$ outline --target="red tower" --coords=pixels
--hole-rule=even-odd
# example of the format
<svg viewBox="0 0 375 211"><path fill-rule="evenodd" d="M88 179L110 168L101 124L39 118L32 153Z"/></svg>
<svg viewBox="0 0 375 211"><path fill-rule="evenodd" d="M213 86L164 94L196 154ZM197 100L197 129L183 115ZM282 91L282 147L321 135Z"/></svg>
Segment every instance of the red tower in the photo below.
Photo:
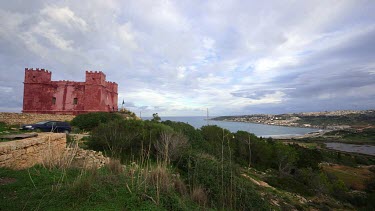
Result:
<svg viewBox="0 0 375 211"><path fill-rule="evenodd" d="M105 74L100 71L98 72L86 71L86 82L62 81L51 81L51 75L52 73L47 70L37 68L37 70L25 68L24 92L23 105L23 113L40 113L63 114L76 114L102 111L107 112L118 111L118 106L117 102L118 98L118 85L113 82L107 82Z"/></svg>

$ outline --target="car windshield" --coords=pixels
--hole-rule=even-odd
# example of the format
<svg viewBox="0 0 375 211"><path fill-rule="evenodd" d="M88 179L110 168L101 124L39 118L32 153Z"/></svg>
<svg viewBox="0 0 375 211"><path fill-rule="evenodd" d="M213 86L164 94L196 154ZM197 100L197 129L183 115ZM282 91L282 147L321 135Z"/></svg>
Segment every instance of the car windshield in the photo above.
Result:
<svg viewBox="0 0 375 211"><path fill-rule="evenodd" d="M42 125L48 122L49 121L43 121L41 122L36 123L34 124L41 125Z"/></svg>

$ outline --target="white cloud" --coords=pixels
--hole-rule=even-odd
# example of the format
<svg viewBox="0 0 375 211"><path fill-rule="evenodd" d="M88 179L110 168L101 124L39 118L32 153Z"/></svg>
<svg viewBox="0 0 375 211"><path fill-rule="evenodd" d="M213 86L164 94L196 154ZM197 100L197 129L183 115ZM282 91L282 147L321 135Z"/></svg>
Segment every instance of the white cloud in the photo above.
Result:
<svg viewBox="0 0 375 211"><path fill-rule="evenodd" d="M66 7L60 7L62 8L51 6L47 6L41 10L41 14L46 16L48 18L45 18L52 21L50 22L61 23L71 28L78 29L83 31L87 31L88 29L88 25L85 20L75 15L75 14L70 8Z"/></svg>
<svg viewBox="0 0 375 211"><path fill-rule="evenodd" d="M135 33L130 22L128 22L124 24L119 26L119 35L121 40L124 45L125 48L129 48L133 50L134 50L138 49L138 45L135 38Z"/></svg>
<svg viewBox="0 0 375 211"><path fill-rule="evenodd" d="M185 77L185 75L186 67L182 66L178 66L180 67L177 67L177 78L181 79Z"/></svg>
<svg viewBox="0 0 375 211"><path fill-rule="evenodd" d="M263 58L255 62L255 71L259 72L259 74L266 74L267 72L267 71L278 68L282 68L284 66L289 66L298 64L298 61L296 57L288 56L283 56L285 57L273 58Z"/></svg>
<svg viewBox="0 0 375 211"><path fill-rule="evenodd" d="M357 96L364 102L375 102L369 99L372 87L371 80L375 76L373 63L375 54L372 39L375 30L373 10L375 6L371 4L352 1L342 1L333 3L329 1L280 2L276 1L258 2L252 1L199 1L185 2L164 0L160 1L117 1L84 0L79 2L66 1L33 3L26 2L22 5L7 7L7 2L0 2L0 68L8 71L10 66L15 73L11 78L16 78L23 73L23 66L47 68L53 71L54 79L83 80L84 70L103 70L109 79L119 83L119 100L134 103L134 109L145 108L149 115L158 110L167 115L201 115L208 107L213 114L246 113L250 107L258 110L273 109L283 110L283 107L293 107L299 101L301 107L308 106L306 95L318 102L333 99L354 97L356 92L361 92ZM267 93L254 98L231 95L238 90L258 90ZM22 89L13 85L11 93L22 101ZM353 78L349 83L339 76ZM8 77L3 70L1 77ZM291 90L282 87L296 87Z"/></svg>

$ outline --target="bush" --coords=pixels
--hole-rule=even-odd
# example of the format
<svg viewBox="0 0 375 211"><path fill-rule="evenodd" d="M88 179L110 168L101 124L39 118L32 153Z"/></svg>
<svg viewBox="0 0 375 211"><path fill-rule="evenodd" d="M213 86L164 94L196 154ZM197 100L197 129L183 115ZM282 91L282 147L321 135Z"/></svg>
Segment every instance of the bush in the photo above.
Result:
<svg viewBox="0 0 375 211"><path fill-rule="evenodd" d="M314 192L307 186L300 182L296 180L292 177L268 177L266 180L267 183L272 186L278 188L285 190L289 192L294 192L302 195L303 196L313 196L314 194Z"/></svg>
<svg viewBox="0 0 375 211"><path fill-rule="evenodd" d="M71 125L77 127L82 130L91 131L101 123L106 123L114 120L118 120L123 119L120 115L116 113L98 112L95 112L91 113L81 114L77 116L71 121Z"/></svg>
<svg viewBox="0 0 375 211"><path fill-rule="evenodd" d="M191 196L192 200L199 204L199 205L204 206L206 205L207 201L207 195L204 190L204 189L200 187L195 187L197 188L193 188L193 190L191 194Z"/></svg>
<svg viewBox="0 0 375 211"><path fill-rule="evenodd" d="M228 155L230 149L227 147L230 146L232 150L234 146L233 138L233 134L228 130L215 125L207 125L209 126L205 126L201 127L201 133L204 139L203 143L202 144L200 150L204 150L204 151L217 157L217 158L221 157L222 153L222 149L224 151L223 153Z"/></svg>
<svg viewBox="0 0 375 211"><path fill-rule="evenodd" d="M160 134L164 131L174 131L169 127L162 124L148 121L132 120L116 120L110 122L101 124L93 130L90 138L87 144L91 149L105 151L111 154L112 156L124 159L135 158L131 156L139 157L150 152L150 155L156 157L156 151L153 146L160 137Z"/></svg>
<svg viewBox="0 0 375 211"><path fill-rule="evenodd" d="M251 183L241 176L238 167L229 162L219 162L215 157L208 154L196 152L192 154L184 156L178 167L182 172L182 173L188 180L192 188L197 187L201 187L198 189L192 190L191 195L192 199L202 205L207 203L208 206L214 209L243 210L267 210L267 204L261 198L261 197L254 188Z"/></svg>
<svg viewBox="0 0 375 211"><path fill-rule="evenodd" d="M203 143L203 139L202 135L199 130L196 129L192 126L186 123L180 122L176 122L168 120L166 121L164 121L161 123L170 126L176 132L182 133L183 134L188 137L190 144L191 142L196 149L200 148L202 141Z"/></svg>
<svg viewBox="0 0 375 211"><path fill-rule="evenodd" d="M92 135L87 144L91 148L95 150L99 150L106 151L110 152L114 157L120 157L122 152L128 152L131 147L134 147L133 143L135 144L142 140L143 133L144 133L143 129L144 125L142 121L130 120L116 120L110 122L101 124L92 131Z"/></svg>
<svg viewBox="0 0 375 211"><path fill-rule="evenodd" d="M160 138L155 142L154 147L158 154L159 159L163 159L165 163L170 163L170 161L176 161L181 155L181 153L185 151L188 147L188 140L184 135L180 133L163 131L162 133L161 131Z"/></svg>
<svg viewBox="0 0 375 211"><path fill-rule="evenodd" d="M160 166L157 166L157 167L150 170L148 177L148 182L151 186L156 187L162 192L164 193L168 193L171 190L172 186L171 187L172 184L170 176L170 173L166 170L168 169Z"/></svg>
<svg viewBox="0 0 375 211"><path fill-rule="evenodd" d="M0 122L0 132L4 131L8 129L7 126L7 124L3 122Z"/></svg>

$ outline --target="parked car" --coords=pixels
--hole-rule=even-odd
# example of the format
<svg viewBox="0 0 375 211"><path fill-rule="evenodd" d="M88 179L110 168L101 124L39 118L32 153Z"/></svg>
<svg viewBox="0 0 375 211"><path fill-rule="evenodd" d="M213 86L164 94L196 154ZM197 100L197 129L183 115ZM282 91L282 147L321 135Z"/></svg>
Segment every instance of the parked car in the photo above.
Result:
<svg viewBox="0 0 375 211"><path fill-rule="evenodd" d="M32 130L44 132L59 132L70 133L71 131L71 125L70 127L69 123L60 121L43 121L34 124L30 124L22 125L21 130Z"/></svg>

